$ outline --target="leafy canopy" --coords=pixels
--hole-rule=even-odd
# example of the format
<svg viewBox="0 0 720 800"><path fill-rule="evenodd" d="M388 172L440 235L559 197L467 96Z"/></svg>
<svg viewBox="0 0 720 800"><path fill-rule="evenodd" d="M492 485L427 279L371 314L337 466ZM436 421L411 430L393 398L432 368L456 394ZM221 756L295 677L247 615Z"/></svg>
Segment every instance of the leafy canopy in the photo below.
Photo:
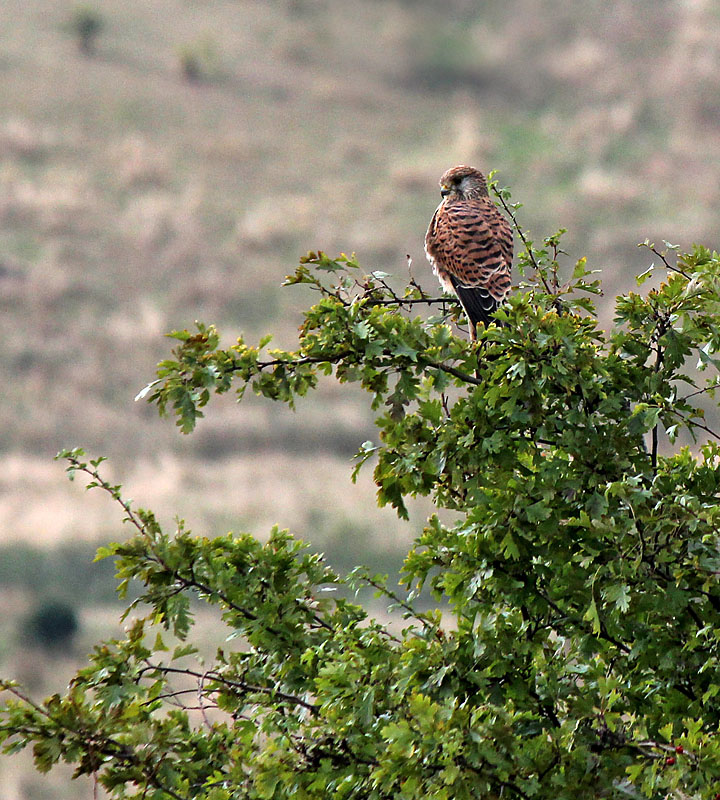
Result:
<svg viewBox="0 0 720 800"><path fill-rule="evenodd" d="M247 390L292 406L325 376L359 384L371 394L380 441L361 445L356 467L373 458L379 501L406 517L406 498L426 494L444 514L431 517L405 561L400 592L361 568L342 578L287 533L274 529L264 543L248 534L199 539L180 525L168 534L150 512L132 507L81 450L64 452L71 477L80 474L115 497L135 535L98 553L116 560L121 593L135 580L142 586L125 638L99 644L66 693L37 704L10 680L0 724L0 739L9 754L32 743L38 770L64 759L97 779L114 797L182 800L380 798L714 798L720 795L720 680L720 557L718 553L720 448L699 403L715 396L720 340L720 257L702 247L674 258L650 245L666 275L658 288L617 298L615 326L608 334L599 327L592 301L600 286L581 259L565 285L558 279L559 234L537 248L521 232L523 282L474 345L452 333L460 310L452 300L426 296L414 281L398 293L383 272L365 274L352 257L310 253L286 283L309 286L318 300L305 314L296 351L267 349L270 340L222 348L214 326L173 333L178 347L143 394L190 432L214 393ZM196 603L216 608L228 639L204 662L193 644ZM381 624L348 598L347 589L369 585L389 602L401 624ZM425 585L448 604L448 613L415 609L415 594ZM677 437L690 435L700 445L673 450Z"/></svg>

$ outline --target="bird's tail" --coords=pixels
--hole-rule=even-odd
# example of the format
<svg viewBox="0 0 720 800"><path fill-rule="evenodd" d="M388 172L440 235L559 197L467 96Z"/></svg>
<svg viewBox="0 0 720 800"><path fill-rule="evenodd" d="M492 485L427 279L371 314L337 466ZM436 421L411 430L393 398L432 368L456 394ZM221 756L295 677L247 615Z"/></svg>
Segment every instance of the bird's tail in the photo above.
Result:
<svg viewBox="0 0 720 800"><path fill-rule="evenodd" d="M492 296L488 290L481 287L464 286L457 278L451 277L453 286L470 322L471 332L471 339L476 340L476 326L479 321L487 325L494 319L490 316L497 310L499 302Z"/></svg>

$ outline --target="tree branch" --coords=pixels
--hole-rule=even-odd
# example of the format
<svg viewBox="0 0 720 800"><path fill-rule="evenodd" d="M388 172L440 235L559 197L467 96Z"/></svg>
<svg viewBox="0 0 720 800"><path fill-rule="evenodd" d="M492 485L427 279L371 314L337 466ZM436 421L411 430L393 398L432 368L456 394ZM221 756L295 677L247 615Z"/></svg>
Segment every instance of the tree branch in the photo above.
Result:
<svg viewBox="0 0 720 800"><path fill-rule="evenodd" d="M15 687L5 684L0 684L0 689L8 692L31 708L37 713L61 729L77 737L83 742L88 752L93 751L101 754L139 769L150 784L167 794L175 800L190 800L190 798L179 794L169 787L164 785L157 777L153 769L145 767L135 752L108 736L99 735L97 728L89 731L82 728L72 727L65 722L57 719L45 708L36 703ZM32 738L36 732L29 728L18 732Z"/></svg>
<svg viewBox="0 0 720 800"><path fill-rule="evenodd" d="M227 678L217 671L211 670L203 673L187 668L175 668L146 661L147 667L141 670L141 674L149 669L163 673L178 674L196 678L203 681L208 680L213 681L229 688L276 697L286 702L301 706L316 716L319 711L319 707L300 698L275 688L252 685L246 682Z"/></svg>

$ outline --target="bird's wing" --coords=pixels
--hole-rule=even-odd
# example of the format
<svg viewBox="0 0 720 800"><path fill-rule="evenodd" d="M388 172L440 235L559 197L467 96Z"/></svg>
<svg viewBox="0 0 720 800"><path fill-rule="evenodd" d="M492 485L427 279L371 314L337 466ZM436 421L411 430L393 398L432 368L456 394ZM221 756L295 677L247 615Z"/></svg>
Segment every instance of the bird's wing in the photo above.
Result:
<svg viewBox="0 0 720 800"><path fill-rule="evenodd" d="M436 211L426 235L426 247L428 255L439 273L453 278L453 287L457 290L457 285L467 288L483 288L499 303L504 297L511 286L510 271L513 248L512 231L507 221L489 199L480 201L462 201L445 206L441 204Z"/></svg>
<svg viewBox="0 0 720 800"><path fill-rule="evenodd" d="M493 203L491 211L488 219L488 223L499 245L507 266L508 274L510 273L513 257L513 234L511 226L509 222Z"/></svg>

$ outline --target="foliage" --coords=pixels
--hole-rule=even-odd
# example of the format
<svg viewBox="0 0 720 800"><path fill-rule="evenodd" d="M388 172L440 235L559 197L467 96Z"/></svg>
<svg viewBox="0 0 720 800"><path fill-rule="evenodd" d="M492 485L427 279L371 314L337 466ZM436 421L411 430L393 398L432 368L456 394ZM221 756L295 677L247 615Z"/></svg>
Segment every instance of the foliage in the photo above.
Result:
<svg viewBox="0 0 720 800"><path fill-rule="evenodd" d="M65 452L71 477L79 473L119 502L135 536L98 552L115 560L122 593L135 580L143 586L124 639L101 643L64 695L37 704L10 681L0 732L7 753L32 743L39 770L63 760L77 764L77 774L93 774L117 798L445 798L716 797L720 792L719 693L720 567L718 551L720 449L698 403L717 389L720 295L718 254L699 247L676 259L646 243L668 272L659 287L617 298L615 328L607 334L598 326L591 297L600 287L581 259L566 284L559 279L560 234L537 247L521 231L523 283L473 344L452 334L459 308L450 300L426 296L413 281L398 293L383 273L364 274L353 257L310 253L286 283L314 289L318 300L305 314L296 351L267 349L270 339L223 348L213 325L171 334L179 345L143 394L190 432L214 393L252 391L291 406L314 389L323 375L359 384L370 393L380 441L361 445L356 467L373 458L379 501L405 517L407 497L429 495L443 514L431 517L404 563L401 593L361 568L342 579L286 532L274 529L265 543L247 534L196 538L180 523L168 534L150 511L135 509L79 450ZM194 599L217 609L228 638L212 657L202 660L192 643ZM405 625L382 624L338 592L347 587L374 587ZM412 607L417 591L428 584L452 613L421 612ZM671 447L681 434L703 439L695 450Z"/></svg>

